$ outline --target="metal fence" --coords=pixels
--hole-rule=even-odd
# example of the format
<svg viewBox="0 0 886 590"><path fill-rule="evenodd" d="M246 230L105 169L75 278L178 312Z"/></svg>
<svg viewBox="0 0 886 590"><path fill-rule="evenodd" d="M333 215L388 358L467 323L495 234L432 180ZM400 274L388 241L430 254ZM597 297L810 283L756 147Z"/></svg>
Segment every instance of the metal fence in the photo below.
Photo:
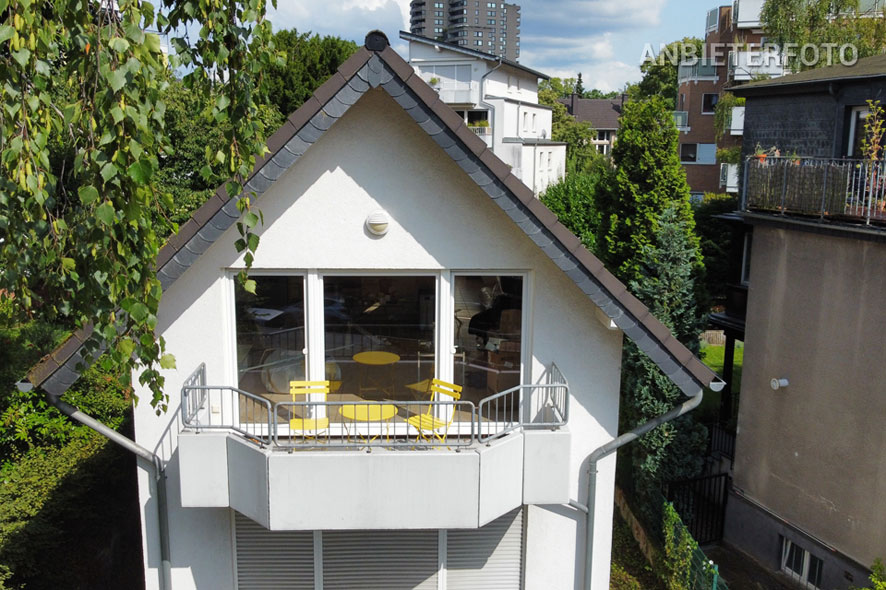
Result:
<svg viewBox="0 0 886 590"><path fill-rule="evenodd" d="M672 504L681 518L673 524L674 528L670 533L677 539L685 540L691 538L696 541L689 560L688 571L682 572L681 587L687 590L729 590L726 582L720 577L718 566L710 559L704 553L697 545L697 540L689 529L682 520L684 516L677 504ZM665 541L664 520L664 505L669 502L660 493L657 497L650 500L658 508L655 512L656 519L647 530L655 535L663 546Z"/></svg>
<svg viewBox="0 0 886 590"><path fill-rule="evenodd" d="M725 520L725 510L729 484L728 474L722 473L669 483L666 487L667 500L672 503L695 540L701 544L711 543L722 539Z"/></svg>
<svg viewBox="0 0 886 590"><path fill-rule="evenodd" d="M838 159L777 157L752 157L746 161L743 204L747 210L771 211L853 222L874 223L886 223L886 164L877 161Z"/></svg>
<svg viewBox="0 0 886 590"><path fill-rule="evenodd" d="M463 401L334 401L318 402L307 401L303 402L281 402L274 404L274 445L281 448L357 448L372 447L405 448L441 446L458 448L472 445L475 435L476 415L474 403Z"/></svg>
<svg viewBox="0 0 886 590"><path fill-rule="evenodd" d="M547 373L545 383L520 385L489 396L479 402L479 408L471 402L450 400L424 401L388 400L378 401L354 400L314 400L273 402L261 396L230 386L206 386L205 366L201 365L183 384L181 409L183 426L193 429L230 429L261 445L271 444L284 449L321 447L336 448L389 447L465 447L477 442L485 443L523 428L558 428L568 423L569 405L569 384L559 369L553 362Z"/></svg>

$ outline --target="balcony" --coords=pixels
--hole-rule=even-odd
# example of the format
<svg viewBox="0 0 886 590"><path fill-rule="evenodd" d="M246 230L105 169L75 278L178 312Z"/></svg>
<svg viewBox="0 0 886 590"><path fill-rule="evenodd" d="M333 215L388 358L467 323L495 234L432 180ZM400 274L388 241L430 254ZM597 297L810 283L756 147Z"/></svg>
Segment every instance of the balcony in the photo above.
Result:
<svg viewBox="0 0 886 590"><path fill-rule="evenodd" d="M738 193L738 164L721 163L720 172L720 188L723 189L728 193Z"/></svg>
<svg viewBox="0 0 886 590"><path fill-rule="evenodd" d="M568 502L570 438L568 430L569 384L553 363L541 383L517 385L486 397L476 404L449 398L437 401L367 400L353 394L336 393L323 400L275 400L225 385L205 385L205 368L196 369L182 389L181 416L183 431L178 435L182 505L193 507L231 507L272 530L407 528L477 528L522 504ZM434 416L441 427L430 431L416 416Z"/></svg>
<svg viewBox="0 0 886 590"><path fill-rule="evenodd" d="M838 221L871 226L886 224L886 163L858 160L761 156L749 158L746 164L746 177L742 202L744 211L773 213L814 218L824 221Z"/></svg>
<svg viewBox="0 0 886 590"><path fill-rule="evenodd" d="M743 135L745 106L736 106L732 107L730 121L730 135Z"/></svg>
<svg viewBox="0 0 886 590"><path fill-rule="evenodd" d="M778 51L761 47L753 50L730 52L729 61L730 77L735 81L747 81L766 77L771 78L785 75L784 58Z"/></svg>
<svg viewBox="0 0 886 590"><path fill-rule="evenodd" d="M489 125L481 126L476 126L468 125L468 129L470 129L474 134L483 139L486 144L489 148L492 148L492 129Z"/></svg>
<svg viewBox="0 0 886 590"><path fill-rule="evenodd" d="M684 132L689 131L688 111L673 111L674 121L678 131Z"/></svg>
<svg viewBox="0 0 886 590"><path fill-rule="evenodd" d="M713 80L717 80L717 67L716 60L712 58L706 58L702 59L697 59L681 63L678 67L678 85L688 81Z"/></svg>

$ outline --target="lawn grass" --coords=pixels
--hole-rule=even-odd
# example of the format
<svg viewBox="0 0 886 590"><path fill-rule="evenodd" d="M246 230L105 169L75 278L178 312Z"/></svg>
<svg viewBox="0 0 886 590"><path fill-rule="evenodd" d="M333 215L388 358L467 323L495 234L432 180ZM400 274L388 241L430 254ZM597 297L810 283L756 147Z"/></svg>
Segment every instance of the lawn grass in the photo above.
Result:
<svg viewBox="0 0 886 590"><path fill-rule="evenodd" d="M705 364L719 375L723 375L725 345L712 345L702 341L700 353L701 359ZM721 401L721 393L706 390L703 400L697 411L699 417L703 423L718 421L719 409ZM735 344L732 384L732 392L734 400L739 394L741 387L744 343L737 340Z"/></svg>

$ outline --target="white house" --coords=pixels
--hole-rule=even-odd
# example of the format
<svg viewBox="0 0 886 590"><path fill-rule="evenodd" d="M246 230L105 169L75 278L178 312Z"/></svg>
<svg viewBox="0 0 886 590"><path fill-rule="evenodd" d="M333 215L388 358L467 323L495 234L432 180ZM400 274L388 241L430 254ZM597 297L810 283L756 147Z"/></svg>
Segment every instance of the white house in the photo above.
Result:
<svg viewBox="0 0 886 590"><path fill-rule="evenodd" d="M265 219L251 277L258 283L255 296L241 290L234 277L244 264L234 247L237 204L220 192L204 205L162 251L156 266L165 290L157 325L179 367L165 372L170 411L159 416L144 402L135 407L136 452L155 463L159 480L148 469L139 473L146 588L237 590L296 588L494 588L561 589L608 588L615 457L599 461L595 487L588 488L588 456L617 436L621 339L628 334L690 396L717 379L588 252L390 46L382 33L372 32L365 43L268 142L270 152L246 183ZM34 371L30 378L55 400L75 380L87 331L80 331ZM329 380L329 393L291 398L290 381ZM462 395L429 397L429 378L455 383ZM591 560L585 560L585 523L593 523Z"/></svg>
<svg viewBox="0 0 886 590"><path fill-rule="evenodd" d="M409 41L409 62L420 77L437 91L441 101L448 105L460 115L471 130L482 138L495 155L511 167L511 172L538 195L565 175L566 143L552 141L552 108L538 104L538 79L548 80L547 75L503 58L457 45L438 41L402 31L399 37Z"/></svg>

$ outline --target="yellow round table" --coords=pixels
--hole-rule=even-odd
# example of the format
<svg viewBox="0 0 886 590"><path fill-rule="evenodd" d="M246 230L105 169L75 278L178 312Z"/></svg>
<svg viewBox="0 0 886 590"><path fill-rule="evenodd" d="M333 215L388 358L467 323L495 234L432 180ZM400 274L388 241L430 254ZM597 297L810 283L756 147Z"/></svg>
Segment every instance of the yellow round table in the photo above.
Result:
<svg viewBox="0 0 886 590"><path fill-rule="evenodd" d="M383 351L366 351L355 354L352 358L356 362L365 365L382 366L394 364L400 360L400 356L394 353Z"/></svg>
<svg viewBox="0 0 886 590"><path fill-rule="evenodd" d="M341 416L351 422L344 422L345 429L348 433L348 439L350 436L350 430L347 425L359 422L385 424L386 438L389 439L389 425L388 421L396 415L398 411L398 407L392 404L370 403L363 403L361 404L346 404L341 406L340 411ZM381 433L380 428L378 434L372 436L371 433L361 434L355 428L355 435L363 439L367 444L379 437Z"/></svg>
<svg viewBox="0 0 886 590"><path fill-rule="evenodd" d="M397 407L392 404L367 404L348 404L341 406L340 412L343 417L353 421L370 422L376 422L387 421L397 414Z"/></svg>
<svg viewBox="0 0 886 590"><path fill-rule="evenodd" d="M365 351L353 355L353 360L360 365L358 391L361 397L367 392L377 392L380 397L394 397L394 365L400 360L400 356L394 353L385 351Z"/></svg>

